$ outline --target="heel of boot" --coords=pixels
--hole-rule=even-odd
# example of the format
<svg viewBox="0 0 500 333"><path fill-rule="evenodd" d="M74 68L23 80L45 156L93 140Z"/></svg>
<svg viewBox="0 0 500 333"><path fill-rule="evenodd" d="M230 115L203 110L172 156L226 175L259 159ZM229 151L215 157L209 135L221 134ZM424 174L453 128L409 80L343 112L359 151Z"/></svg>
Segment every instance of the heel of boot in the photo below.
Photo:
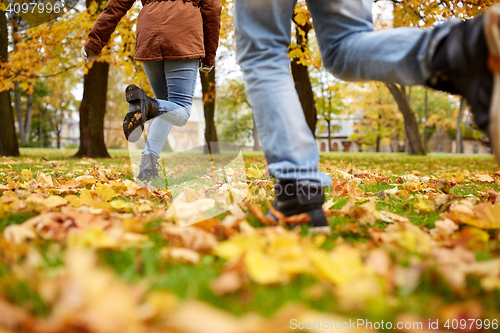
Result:
<svg viewBox="0 0 500 333"><path fill-rule="evenodd" d="M127 102L139 101L140 99L140 95L141 89L135 85L133 84L132 84L128 86L125 91L126 99Z"/></svg>

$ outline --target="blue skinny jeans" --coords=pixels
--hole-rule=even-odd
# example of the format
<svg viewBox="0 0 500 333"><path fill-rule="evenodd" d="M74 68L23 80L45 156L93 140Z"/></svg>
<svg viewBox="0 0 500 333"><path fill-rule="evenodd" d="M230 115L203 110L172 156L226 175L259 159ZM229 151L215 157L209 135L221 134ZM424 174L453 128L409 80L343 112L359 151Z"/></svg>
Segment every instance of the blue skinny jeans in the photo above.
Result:
<svg viewBox="0 0 500 333"><path fill-rule="evenodd" d="M153 120L150 129L144 152L146 154L154 154L159 157L173 125L181 127L186 124L190 116L197 76L199 59L190 59L188 60L173 60L165 61L143 62L143 66L148 79L159 105L159 116Z"/></svg>

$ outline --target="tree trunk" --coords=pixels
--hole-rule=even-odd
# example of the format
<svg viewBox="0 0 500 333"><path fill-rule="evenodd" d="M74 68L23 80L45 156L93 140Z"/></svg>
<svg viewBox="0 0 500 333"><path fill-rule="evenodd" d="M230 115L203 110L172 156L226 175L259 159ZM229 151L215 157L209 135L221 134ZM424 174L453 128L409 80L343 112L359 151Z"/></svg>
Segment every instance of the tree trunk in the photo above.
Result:
<svg viewBox="0 0 500 333"><path fill-rule="evenodd" d="M45 113L45 108L44 108L40 110L39 119L39 144L40 148L43 148L44 146L44 138L43 126L43 121Z"/></svg>
<svg viewBox="0 0 500 333"><path fill-rule="evenodd" d="M108 76L109 68L109 64L102 62L94 62L92 67L84 77L84 90L82 99L79 110L80 119L79 123L80 127L80 146L78 151L75 156L80 157L98 157L105 158L110 157L105 144L104 135L104 117L106 109ZM86 0L87 9L93 0ZM99 6L104 0L96 0Z"/></svg>
<svg viewBox="0 0 500 333"><path fill-rule="evenodd" d="M31 134L31 128L33 112L33 94L29 95L27 95L27 101L26 114L24 128L24 132L25 136L24 139L24 143L26 143L30 142Z"/></svg>
<svg viewBox="0 0 500 333"><path fill-rule="evenodd" d="M205 140L207 144L205 147L204 153L208 153L212 154L220 152L218 143L218 139L216 127L215 122L215 105L216 95L215 66L214 69L208 73L200 73L200 75L202 86L205 122L206 125L205 130Z"/></svg>
<svg viewBox="0 0 500 333"><path fill-rule="evenodd" d="M107 151L104 138L104 117L106 108L107 88L109 64L102 62L95 62L92 67L84 77L84 88L83 97L79 108L80 122L80 146L78 151L75 156L80 157L110 157Z"/></svg>
<svg viewBox="0 0 500 333"><path fill-rule="evenodd" d="M295 87L298 94L299 98L308 126L313 134L314 136L316 125L317 119L315 103L314 97L307 67L301 64L297 64L297 60L294 59L291 64L292 75L295 83Z"/></svg>
<svg viewBox="0 0 500 333"><path fill-rule="evenodd" d="M377 125L377 130L376 147L376 152L379 153L380 151L380 141L381 143L380 128L381 127L380 120L381 116L379 114L379 123Z"/></svg>
<svg viewBox="0 0 500 333"><path fill-rule="evenodd" d="M19 148L16 133L10 93L9 91L2 91L0 94L0 120L0 156L19 156ZM0 11L0 62L4 62L8 61L8 35L6 15L5 11Z"/></svg>
<svg viewBox="0 0 500 333"><path fill-rule="evenodd" d="M400 110L403 114L405 123L406 134L413 154L422 155L426 154L423 146L419 130L417 121L413 112L403 91L400 87L395 84L390 83L386 83L386 85L389 89L393 96Z"/></svg>
<svg viewBox="0 0 500 333"><path fill-rule="evenodd" d="M331 120L326 120L328 128L328 147L329 147L328 151L330 152L332 151L331 136Z"/></svg>
<svg viewBox="0 0 500 333"><path fill-rule="evenodd" d="M462 121L466 105L465 99L462 97L460 101L459 115L457 121L456 143L456 153L459 154L463 153L462 140Z"/></svg>
<svg viewBox="0 0 500 333"><path fill-rule="evenodd" d="M317 113L314 96L307 66L298 63L298 59L293 59L291 62L291 71L297 93L308 125L313 135L315 135L315 131L317 119ZM299 26L296 24L297 45L300 45L304 52L308 42L308 33L312 27L308 23L304 26ZM299 33L299 29L305 32L304 37Z"/></svg>
<svg viewBox="0 0 500 333"><path fill-rule="evenodd" d="M425 111L424 118L425 116L424 131L424 148L427 153L428 150L428 146L427 129L428 111L428 90L426 86L425 91Z"/></svg>
<svg viewBox="0 0 500 333"><path fill-rule="evenodd" d="M21 94L18 81L17 80L14 84L15 86L14 91L15 101L15 105L17 117L19 136L21 143L25 143L24 141L25 137L24 128L24 122L22 108L21 98Z"/></svg>

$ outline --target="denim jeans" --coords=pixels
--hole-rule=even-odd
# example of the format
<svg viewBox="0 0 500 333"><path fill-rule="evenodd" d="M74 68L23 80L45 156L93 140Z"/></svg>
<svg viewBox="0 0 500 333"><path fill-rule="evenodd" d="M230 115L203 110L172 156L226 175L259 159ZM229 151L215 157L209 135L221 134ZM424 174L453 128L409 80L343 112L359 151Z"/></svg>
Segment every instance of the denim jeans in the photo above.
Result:
<svg viewBox="0 0 500 333"><path fill-rule="evenodd" d="M187 60L178 60L147 62L143 62L144 69L159 105L159 116L153 120L150 128L144 153L159 156L161 152L173 125L181 127L186 124L190 116L197 76L199 59L191 59Z"/></svg>
<svg viewBox="0 0 500 333"><path fill-rule="evenodd" d="M236 55L247 84L247 93L254 112L257 129L268 164L269 173L278 178L308 180L312 183L319 183L323 186L331 186L331 179L325 174L318 171L319 155L314 136L308 128L290 71L290 61L288 51L291 35L291 22L296 0L235 0L235 17ZM374 32L372 17L372 0L306 0L312 16L324 66L336 77L347 81L376 80L411 85L423 84L430 76L430 65L432 57L440 41L448 34L450 29L458 21L450 21L434 29L402 28Z"/></svg>

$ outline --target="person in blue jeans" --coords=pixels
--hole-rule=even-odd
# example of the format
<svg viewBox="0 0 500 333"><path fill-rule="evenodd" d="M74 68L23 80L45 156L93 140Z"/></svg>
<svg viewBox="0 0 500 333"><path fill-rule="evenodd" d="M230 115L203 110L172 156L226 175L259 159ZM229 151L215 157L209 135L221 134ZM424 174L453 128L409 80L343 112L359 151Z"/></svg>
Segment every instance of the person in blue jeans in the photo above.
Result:
<svg viewBox="0 0 500 333"><path fill-rule="evenodd" d="M219 40L222 6L220 0L141 0L142 6L137 21L134 61L141 61L156 98L151 98L140 88L132 84L127 87L125 93L126 99L129 104L129 110L123 121L123 128L126 139L131 142L135 142L141 137L146 121L153 119L145 149L142 153L137 178L148 182L159 176L158 159L172 126L184 126L188 120L191 112L198 69L203 73L207 73L213 69ZM88 63L95 59L107 43L122 18L137 0L109 0L90 31L88 39L81 51L84 61Z"/></svg>
<svg viewBox="0 0 500 333"><path fill-rule="evenodd" d="M470 105L478 127L489 134L493 153L500 162L500 123L499 110L500 96L498 75L492 71L500 72L500 7L490 8L484 15L469 21L450 20L432 29L400 28L375 32L372 17L373 0L307 0L307 5L312 17L324 67L339 79L350 81L375 80L410 85L422 85L464 96ZM331 185L331 178L318 170L319 157L314 135L308 128L290 72L290 63L288 52L291 36L291 24L296 0L235 0L235 22L236 55L247 84L247 93L253 109L257 128L268 165L270 175L276 177L274 207L287 216L303 213L310 215L312 225L316 227L328 227L327 221L322 209L324 201L323 189Z"/></svg>

